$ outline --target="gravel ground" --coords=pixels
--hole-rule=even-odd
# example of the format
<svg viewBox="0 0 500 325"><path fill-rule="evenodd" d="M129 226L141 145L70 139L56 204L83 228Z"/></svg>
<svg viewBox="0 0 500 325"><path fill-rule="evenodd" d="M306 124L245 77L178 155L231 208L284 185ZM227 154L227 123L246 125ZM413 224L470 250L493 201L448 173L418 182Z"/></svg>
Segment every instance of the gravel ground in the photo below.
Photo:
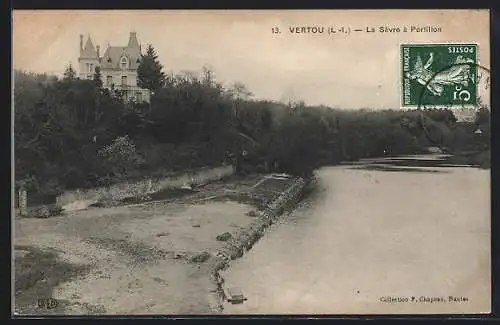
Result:
<svg viewBox="0 0 500 325"><path fill-rule="evenodd" d="M243 177L232 177L225 181L205 185L193 194L174 199L107 208L91 208L79 211L68 212L63 215L46 219L15 218L15 309L17 314L65 314L69 315L126 314L211 314L211 302L208 297L212 288L203 263L204 258L224 245L223 241L216 240L217 235L226 232L233 233L252 222L251 211L275 194L272 189L256 190L253 186L263 179L262 174ZM53 297L59 302L58 308L46 309L36 307L38 299ZM250 199L250 193L256 194Z"/></svg>

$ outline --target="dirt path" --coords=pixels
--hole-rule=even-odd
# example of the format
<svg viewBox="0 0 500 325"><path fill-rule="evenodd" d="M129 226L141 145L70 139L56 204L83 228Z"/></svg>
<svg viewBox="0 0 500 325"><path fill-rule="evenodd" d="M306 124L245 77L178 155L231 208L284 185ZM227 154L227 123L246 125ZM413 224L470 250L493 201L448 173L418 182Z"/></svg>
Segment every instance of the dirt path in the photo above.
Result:
<svg viewBox="0 0 500 325"><path fill-rule="evenodd" d="M16 276L16 312L20 314L178 314L211 313L209 294L212 288L203 264L192 260L202 261L207 253L213 253L225 243L215 239L221 233L234 231L249 224L254 219L246 214L256 208L249 204L225 200L187 201L179 200L175 202L152 202L142 205L107 208L92 208L46 219L25 218L15 220ZM202 190L209 194L248 189L260 179L253 178L222 184L213 184ZM41 309L36 306L38 298L55 298L60 304L54 309Z"/></svg>

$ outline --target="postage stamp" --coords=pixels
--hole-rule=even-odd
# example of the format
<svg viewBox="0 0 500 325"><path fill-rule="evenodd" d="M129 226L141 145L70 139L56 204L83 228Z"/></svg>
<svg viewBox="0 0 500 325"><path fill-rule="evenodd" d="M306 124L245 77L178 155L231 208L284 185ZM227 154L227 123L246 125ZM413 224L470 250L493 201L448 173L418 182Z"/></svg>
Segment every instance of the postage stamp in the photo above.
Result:
<svg viewBox="0 0 500 325"><path fill-rule="evenodd" d="M403 44L400 49L401 53L401 70L402 82L401 103L403 108L426 106L454 108L475 107L478 101L478 95L476 78L478 73L478 44Z"/></svg>

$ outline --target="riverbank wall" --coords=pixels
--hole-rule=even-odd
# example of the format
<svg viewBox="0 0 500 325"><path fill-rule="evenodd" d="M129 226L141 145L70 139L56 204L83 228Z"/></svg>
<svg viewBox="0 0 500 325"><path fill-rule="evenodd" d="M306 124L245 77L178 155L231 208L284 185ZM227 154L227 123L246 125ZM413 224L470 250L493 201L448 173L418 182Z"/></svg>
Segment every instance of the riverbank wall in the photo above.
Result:
<svg viewBox="0 0 500 325"><path fill-rule="evenodd" d="M131 197L136 197L156 193L163 190L180 188L184 185L199 186L211 182L219 180L232 175L236 172L233 165L223 165L212 168L204 168L168 175L162 178L148 178L138 181L115 184L110 186L84 190L80 190L66 191L57 197L57 205L67 211L84 209L95 203L102 201L119 201Z"/></svg>
<svg viewBox="0 0 500 325"><path fill-rule="evenodd" d="M224 280L220 272L226 269L230 266L231 261L239 258L243 256L245 252L250 250L253 246L264 234L265 230L280 218L285 210L295 205L314 184L316 179L313 177L306 179L302 178L298 178L279 195L266 206L263 210L259 212L255 220L246 227L240 230L213 256L207 261L210 272L210 278L212 285L211 295L209 298L212 310L216 313L222 312L224 302L227 298L223 289Z"/></svg>

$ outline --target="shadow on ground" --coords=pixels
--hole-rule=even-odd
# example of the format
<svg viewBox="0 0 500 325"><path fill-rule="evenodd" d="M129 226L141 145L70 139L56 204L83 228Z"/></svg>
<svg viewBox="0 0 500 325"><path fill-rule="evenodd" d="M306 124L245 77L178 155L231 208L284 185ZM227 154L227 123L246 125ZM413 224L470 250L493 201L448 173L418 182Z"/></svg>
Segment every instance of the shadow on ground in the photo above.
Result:
<svg viewBox="0 0 500 325"><path fill-rule="evenodd" d="M24 246L16 245L15 250L18 255L15 259L15 287L16 313L26 315L46 315L62 313L69 302L65 301L58 301L58 304L49 309L38 307L38 300L52 298L53 289L60 283L87 273L90 271L90 266L76 265L65 262L58 259L58 251L51 249L43 249L30 246Z"/></svg>

